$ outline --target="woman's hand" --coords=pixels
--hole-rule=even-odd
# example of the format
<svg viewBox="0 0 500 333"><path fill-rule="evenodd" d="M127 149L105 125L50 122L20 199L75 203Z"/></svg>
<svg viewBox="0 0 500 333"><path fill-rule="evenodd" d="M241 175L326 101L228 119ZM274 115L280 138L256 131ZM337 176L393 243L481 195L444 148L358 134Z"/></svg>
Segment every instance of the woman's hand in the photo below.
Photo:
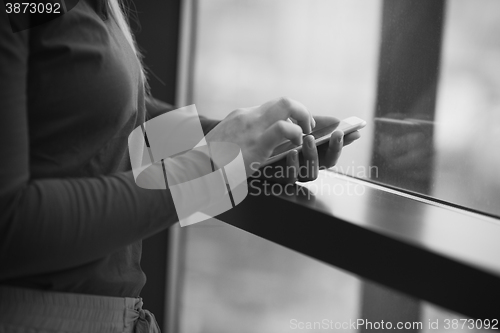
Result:
<svg viewBox="0 0 500 333"><path fill-rule="evenodd" d="M344 137L344 133L340 130L335 130L332 134L328 143L323 144L317 147L313 136L309 135L304 138L303 148L301 154L294 150L290 151L286 158L265 167L259 172L262 178L276 182L287 184L288 183L311 181L317 178L319 169L333 167L337 162L341 154L343 146L348 145L360 138L360 133L356 131L349 134ZM314 119L318 129L329 126L333 127L338 125L340 122L337 118L329 116L315 116Z"/></svg>
<svg viewBox="0 0 500 333"><path fill-rule="evenodd" d="M274 148L285 140L289 140L298 145L302 144L302 139L303 133L309 133L314 125L313 118L304 105L288 98L279 98L259 106L247 108L239 109L232 112L207 134L205 138L208 143L213 142L229 142L238 145L242 152L247 174L249 176L256 171L255 167L250 167L264 162L271 154ZM296 123L287 121L289 118L294 120Z"/></svg>
<svg viewBox="0 0 500 333"><path fill-rule="evenodd" d="M303 152L299 158L297 151L291 151L286 159L266 167L275 168L284 163L288 166L286 175L274 181L287 182L314 180L317 176L319 166L329 167L334 166L339 157L343 146L348 144L359 138L359 132L354 132L343 138L343 133L336 131L332 134L329 144L321 148L319 156L312 136L306 136L303 141L303 135L311 132L314 127L322 127L340 122L335 117L319 117L313 118L305 106L298 102L288 98L279 98L259 106L235 110L216 126L206 137L207 142L228 142L236 144L241 149L248 178L258 169L258 165L270 157L275 147L287 140L299 145L304 143Z"/></svg>

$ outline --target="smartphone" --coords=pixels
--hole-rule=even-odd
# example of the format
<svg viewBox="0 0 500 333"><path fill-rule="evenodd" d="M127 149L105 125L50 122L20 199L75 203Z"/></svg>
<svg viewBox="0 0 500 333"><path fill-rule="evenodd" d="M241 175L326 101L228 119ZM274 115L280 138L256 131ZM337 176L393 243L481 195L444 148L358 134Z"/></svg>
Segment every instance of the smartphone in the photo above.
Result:
<svg viewBox="0 0 500 333"><path fill-rule="evenodd" d="M313 135L317 146L329 141L331 134L337 129L341 129L344 133L344 135L351 133L362 128L366 126L366 121L363 120L357 117L350 117L343 120L336 126L334 125L321 128L315 128L311 135ZM288 140L275 148L269 159L260 165L263 166L268 165L277 161L283 158L287 155L289 151L294 149L300 152L302 148L302 145L297 145Z"/></svg>

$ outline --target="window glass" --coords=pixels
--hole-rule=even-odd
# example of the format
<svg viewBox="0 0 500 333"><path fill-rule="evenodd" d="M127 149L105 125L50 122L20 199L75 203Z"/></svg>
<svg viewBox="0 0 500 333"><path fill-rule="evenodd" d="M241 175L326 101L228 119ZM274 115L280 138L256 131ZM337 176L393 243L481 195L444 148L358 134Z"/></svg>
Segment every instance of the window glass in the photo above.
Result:
<svg viewBox="0 0 500 333"><path fill-rule="evenodd" d="M258 332L262 333L307 332L299 328L299 322L312 321L321 322L324 318L338 322L347 322L352 318L359 317L360 280L353 275L327 265L221 222L210 220L180 230L188 235L188 244L183 261L182 294L179 332L202 333L251 333ZM355 333L355 329L342 331Z"/></svg>
<svg viewBox="0 0 500 333"><path fill-rule="evenodd" d="M302 102L315 114L329 114L341 118L356 115L368 121L368 126L362 131L363 139L345 149L335 170L343 173L384 183L492 214L500 215L500 206L495 203L500 194L500 179L495 173L500 164L500 45L496 36L500 35L500 2L495 0L419 1L387 1L382 11L382 1L320 1L251 1L218 0L199 2L194 84L194 99L200 113L220 119L237 107L257 105L278 96L288 96Z"/></svg>
<svg viewBox="0 0 500 333"><path fill-rule="evenodd" d="M354 115L366 119L373 118L373 105L375 100L381 1L349 0L272 0L202 0L197 2L197 33L193 96L199 113L219 120L236 108L257 105L277 97L286 96L302 102L315 114L336 116L340 119ZM180 230L186 233L186 250L180 327L182 332L286 332L299 330L290 328L290 320L295 318L299 321L319 321L326 317L341 322L358 317L359 305L360 280L354 276L222 223L205 222ZM371 126L364 129L367 139L360 141L357 149L346 149L343 158L347 161L356 160L358 164L368 164L370 160L371 138Z"/></svg>
<svg viewBox="0 0 500 333"><path fill-rule="evenodd" d="M303 103L315 115L333 115L340 119L355 115L364 119L373 119L380 34L381 0L313 0L309 1L293 0L254 0L250 1L230 0L200 0L198 4L196 53L194 81L194 100L200 113L220 120L236 108L258 105L281 96L287 96ZM363 131L365 138L356 143L356 147L343 152L342 160L347 167L355 165L369 165L373 126L368 126Z"/></svg>
<svg viewBox="0 0 500 333"><path fill-rule="evenodd" d="M436 153L434 195L439 198L500 216L500 206L498 202L500 195L500 47L500 1L492 0L454 0L447 3L446 19L436 113L435 147Z"/></svg>
<svg viewBox="0 0 500 333"><path fill-rule="evenodd" d="M421 193L500 216L500 178L496 172L500 166L500 2L496 0L466 0L440 1L318 0L199 0L197 4L196 48L193 95L198 111L203 115L220 119L236 108L257 105L275 97L286 96L301 101L314 114L335 116L341 119L354 115L367 120L368 124L362 131L362 139L344 149L336 171ZM187 242L180 328L185 332L234 332L237 326L239 332L287 332L289 320L299 316L311 321L327 318L340 321L359 318L362 281L355 277L216 221L184 228ZM421 321L461 317L425 304L421 310ZM397 47L390 38L404 43L399 64L392 61L384 46ZM405 66L420 61L431 65L426 69L434 77L427 83L424 69L414 65L413 72ZM415 77L421 77L422 92L405 91L406 84L414 84ZM419 56L410 47L424 46L426 35L437 47L421 48ZM440 13L417 5L425 2L430 6L443 5ZM416 25L407 30L399 26L412 17ZM404 4L417 6L422 18L418 23L414 9ZM413 94L410 104L404 99ZM380 100L386 101L381 111Z"/></svg>
<svg viewBox="0 0 500 333"><path fill-rule="evenodd" d="M373 323L390 322L396 326L398 322L425 333L486 332L486 326L492 327L496 322L488 320L473 321L468 317L417 299L411 298L391 289L375 284L344 271L322 263L219 221L211 220L180 229L181 237L187 237L187 248L183 251L180 307L178 333L252 333L321 332L326 331L359 332L350 324L360 319ZM305 325L332 325L312 328Z"/></svg>

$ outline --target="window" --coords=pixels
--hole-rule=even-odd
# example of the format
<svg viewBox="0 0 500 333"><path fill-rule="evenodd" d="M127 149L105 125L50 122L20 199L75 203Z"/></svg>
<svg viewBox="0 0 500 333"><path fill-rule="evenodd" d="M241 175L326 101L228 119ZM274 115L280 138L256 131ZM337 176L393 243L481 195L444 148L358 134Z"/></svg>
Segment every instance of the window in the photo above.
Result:
<svg viewBox="0 0 500 333"><path fill-rule="evenodd" d="M368 121L369 126L362 131L363 139L344 151L336 171L494 215L500 215L500 181L495 172L500 166L500 49L500 2L493 0L416 1L342 0L200 0L194 2L196 11L196 36L192 95L200 113L215 118L221 118L237 107L256 105L275 97L284 95L301 101L315 114L329 114L341 118L355 115ZM314 261L226 225L209 222L183 230L187 240L183 309L180 327L185 332L207 331L232 332L236 326L243 332L286 332L289 319L299 316L308 320L327 318L340 321L358 317L361 280L354 276ZM422 308L420 320L458 317L428 304Z"/></svg>
<svg viewBox="0 0 500 333"><path fill-rule="evenodd" d="M500 2L492 0L469 1L461 0L447 2L447 8L436 112L435 148L436 152L435 181L432 193L435 197L467 207L500 216L500 206L497 201L500 196L500 178L498 174L500 163L500 45L498 37L500 33Z"/></svg>
<svg viewBox="0 0 500 333"><path fill-rule="evenodd" d="M414 1L396 2L387 1L383 11L382 1L245 1L199 1L194 83L194 100L201 114L221 118L237 107L256 105L277 96L289 96L302 102L315 114L331 114L340 118L356 115L369 121L369 126L363 130L363 139L345 150L336 171L429 195L438 199L495 215L500 215L500 208L494 199L500 197L500 183L495 173L500 164L500 137L498 128L500 113L500 46L496 37L500 34L500 3L495 0L436 2L424 6ZM381 29L384 14L385 23Z"/></svg>
<svg viewBox="0 0 500 333"><path fill-rule="evenodd" d="M478 1L459 0L446 2L385 2L382 44L380 56L378 95L375 123L375 136L372 163L380 169L374 180L405 189L428 195L440 200L493 215L500 216L500 208L496 203L500 193L500 183L494 172L500 165L500 133L498 129L500 113L500 52L500 45L496 37L500 32L500 2L484 0Z"/></svg>
<svg viewBox="0 0 500 333"><path fill-rule="evenodd" d="M356 115L365 119L373 118L373 106L375 102L381 17L381 1L349 0L275 1L197 0L197 22L193 88L192 93L199 112L213 118L222 118L236 108L256 105L280 96L288 96L302 102L315 114L333 114L340 118ZM180 327L182 332L233 332L237 326L239 332L286 332L289 327L289 320L320 320L327 317L340 322L358 317L361 282L358 278L226 225L217 224L209 226L204 222L179 232L185 233L187 243L184 272L183 307ZM358 149L345 149L344 158L361 165L370 163L370 154L362 153L371 151L370 137L373 127L368 127L364 134L368 139L360 140Z"/></svg>

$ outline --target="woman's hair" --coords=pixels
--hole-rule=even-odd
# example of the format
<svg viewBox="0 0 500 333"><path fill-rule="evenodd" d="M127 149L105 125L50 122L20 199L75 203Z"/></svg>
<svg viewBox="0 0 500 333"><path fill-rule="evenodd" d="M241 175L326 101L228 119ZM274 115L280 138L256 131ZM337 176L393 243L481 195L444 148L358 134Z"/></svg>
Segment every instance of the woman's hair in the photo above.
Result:
<svg viewBox="0 0 500 333"><path fill-rule="evenodd" d="M101 8L105 13L109 13L111 17L113 17L122 31L126 38L136 55L139 61L141 68L142 78L146 89L148 92L148 87L146 73L142 61L142 55L138 47L134 37L130 28L128 17L128 8L124 5L123 0L98 0L99 4Z"/></svg>

